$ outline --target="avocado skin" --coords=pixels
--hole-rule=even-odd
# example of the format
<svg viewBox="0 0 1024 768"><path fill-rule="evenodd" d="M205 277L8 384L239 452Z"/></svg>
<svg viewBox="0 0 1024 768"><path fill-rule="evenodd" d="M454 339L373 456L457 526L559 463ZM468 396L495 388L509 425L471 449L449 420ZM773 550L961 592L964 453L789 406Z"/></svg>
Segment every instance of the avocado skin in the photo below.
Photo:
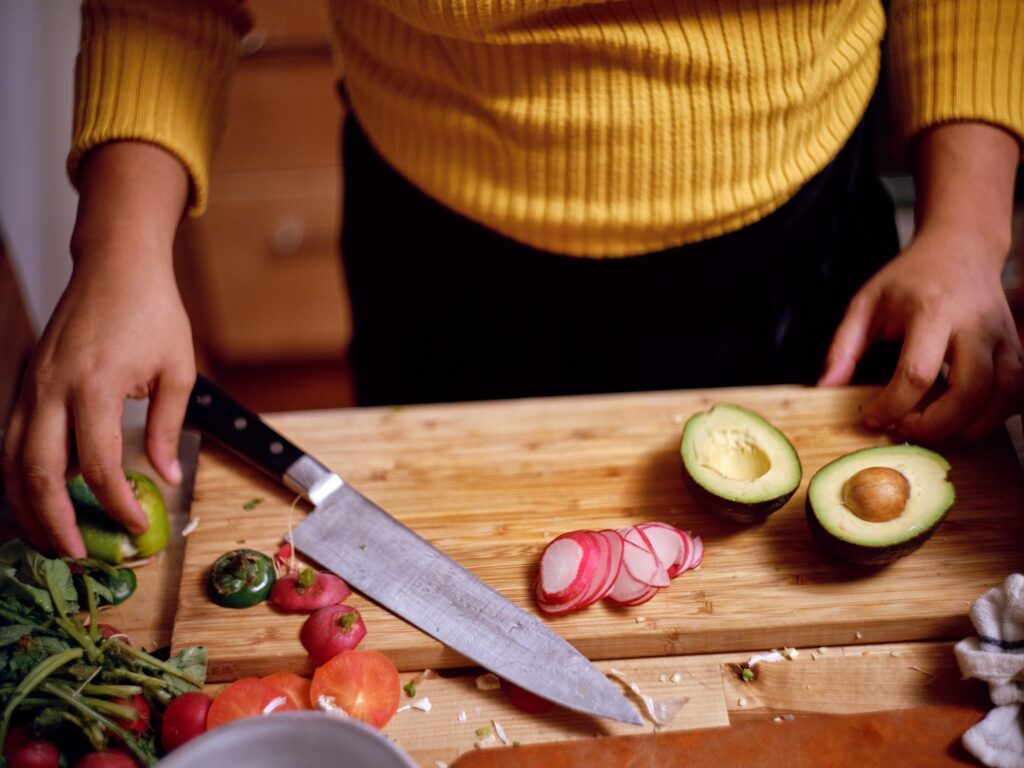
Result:
<svg viewBox="0 0 1024 768"><path fill-rule="evenodd" d="M760 502L752 503L745 503L728 500L714 494L694 480L684 463L682 474L690 492L703 508L735 522L748 523L762 522L769 516L784 505L792 496L796 489L780 496Z"/></svg>
<svg viewBox="0 0 1024 768"><path fill-rule="evenodd" d="M875 547L855 544L841 540L826 531L818 520L808 495L805 505L805 512L808 525L815 540L830 553L844 561L858 565L871 566L880 566L888 564L913 552L922 546L937 530L948 513L949 509L936 519L933 525L913 538L896 544Z"/></svg>

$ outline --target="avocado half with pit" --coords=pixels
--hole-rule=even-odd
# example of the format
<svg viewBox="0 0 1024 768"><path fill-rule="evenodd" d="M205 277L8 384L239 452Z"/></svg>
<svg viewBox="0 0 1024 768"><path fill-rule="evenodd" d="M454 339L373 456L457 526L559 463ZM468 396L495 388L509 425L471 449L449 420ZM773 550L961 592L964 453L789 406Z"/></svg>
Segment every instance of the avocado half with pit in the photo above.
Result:
<svg viewBox="0 0 1024 768"><path fill-rule="evenodd" d="M954 487L947 477L951 465L941 455L921 447L906 444L863 449L840 457L820 469L810 481L806 503L806 517L813 535L828 551L849 562L866 565L883 565L911 553L925 543L939 527L955 500Z"/></svg>
<svg viewBox="0 0 1024 768"><path fill-rule="evenodd" d="M75 509L78 527L89 556L116 565L133 558L147 558L165 549L169 541L170 526L165 502L159 488L151 478L140 472L126 469L125 474L134 495L148 519L149 527L143 534L133 535L108 515L80 473L67 482L68 491Z"/></svg>
<svg viewBox="0 0 1024 768"><path fill-rule="evenodd" d="M691 492L703 507L735 521L752 522L762 520L785 504L800 485L802 468L794 447L781 431L756 412L731 404L716 404L710 410L693 415L685 424L681 445L683 472Z"/></svg>

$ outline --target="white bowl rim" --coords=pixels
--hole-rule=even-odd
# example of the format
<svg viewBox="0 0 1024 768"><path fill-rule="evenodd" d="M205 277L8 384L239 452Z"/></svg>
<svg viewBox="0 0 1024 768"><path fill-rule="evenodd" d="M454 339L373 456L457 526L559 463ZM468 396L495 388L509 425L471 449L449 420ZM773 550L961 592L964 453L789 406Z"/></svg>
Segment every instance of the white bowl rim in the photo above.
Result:
<svg viewBox="0 0 1024 768"><path fill-rule="evenodd" d="M376 742L395 756L396 765L401 764L409 768L419 768L418 764L396 743L380 731L358 720L315 710L303 710L276 713L269 715L250 717L231 722L201 734L164 756L157 764L160 768L181 768L197 765L210 743L228 738L243 737L249 729L262 735L272 734L278 729L291 729L304 725L321 731L325 728L335 729L339 727L346 728L358 739Z"/></svg>

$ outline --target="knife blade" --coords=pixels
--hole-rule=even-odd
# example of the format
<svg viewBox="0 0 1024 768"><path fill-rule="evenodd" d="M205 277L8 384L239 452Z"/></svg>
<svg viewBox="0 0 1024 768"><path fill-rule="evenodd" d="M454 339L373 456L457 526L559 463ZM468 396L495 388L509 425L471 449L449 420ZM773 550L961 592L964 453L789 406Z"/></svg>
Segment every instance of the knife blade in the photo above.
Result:
<svg viewBox="0 0 1024 768"><path fill-rule="evenodd" d="M316 507L292 532L292 545L374 601L481 666L539 696L573 710L636 725L643 724L637 712L621 691L579 651L532 615L524 611L353 488L314 458L307 454L199 374L189 402L186 421L298 493L305 495Z"/></svg>

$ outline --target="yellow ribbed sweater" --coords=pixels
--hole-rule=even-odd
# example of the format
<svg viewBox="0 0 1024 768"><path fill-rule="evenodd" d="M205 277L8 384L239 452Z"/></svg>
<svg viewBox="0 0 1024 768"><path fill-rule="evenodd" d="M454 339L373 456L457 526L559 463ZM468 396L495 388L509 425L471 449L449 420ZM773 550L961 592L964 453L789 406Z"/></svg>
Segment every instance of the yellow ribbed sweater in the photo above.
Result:
<svg viewBox="0 0 1024 768"><path fill-rule="evenodd" d="M588 256L622 256L688 243L738 228L775 210L833 158L861 118L878 78L881 44L888 22L879 0L329 0L338 65L355 111L379 152L411 182L450 207L518 241L555 252ZM222 127L224 103L239 37L249 22L243 3L225 0L86 0L78 65L73 144L68 163L72 180L83 153L103 142L130 137L163 145L181 158L192 178L191 212L202 212L207 199L210 160ZM888 25L890 73L900 143L933 124L966 119L996 123L1024 138L1024 4L1020 0L892 1Z"/></svg>

